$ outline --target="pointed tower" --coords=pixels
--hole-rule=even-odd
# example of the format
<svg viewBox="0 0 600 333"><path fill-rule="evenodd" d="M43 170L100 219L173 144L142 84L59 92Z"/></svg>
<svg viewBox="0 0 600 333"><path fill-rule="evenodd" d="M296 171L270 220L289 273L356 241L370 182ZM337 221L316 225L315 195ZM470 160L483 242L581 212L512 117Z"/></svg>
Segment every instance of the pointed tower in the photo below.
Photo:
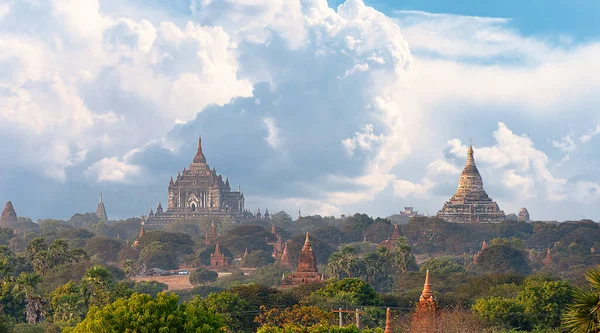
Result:
<svg viewBox="0 0 600 333"><path fill-rule="evenodd" d="M283 267L287 268L291 268L292 266L289 256L287 242L286 243L284 246L283 252L280 259L280 265Z"/></svg>
<svg viewBox="0 0 600 333"><path fill-rule="evenodd" d="M211 267L215 268L224 267L228 267L229 265L229 261L227 257L226 257L224 253L221 253L219 243L217 242L216 244L214 253L211 254L210 265Z"/></svg>
<svg viewBox="0 0 600 333"><path fill-rule="evenodd" d="M163 213L163 208L160 201L159 200L158 205L156 211L158 213Z"/></svg>
<svg viewBox="0 0 600 333"><path fill-rule="evenodd" d="M268 208L265 208L265 212L263 216L265 220L270 220L270 215L268 211Z"/></svg>
<svg viewBox="0 0 600 333"><path fill-rule="evenodd" d="M298 218L299 220L302 216L301 217L301 212L302 211L298 210Z"/></svg>
<svg viewBox="0 0 600 333"><path fill-rule="evenodd" d="M304 244L298 259L298 265L296 271L288 276L286 279L281 282L281 287L296 286L301 284L321 281L321 275L319 274L308 232L307 232Z"/></svg>
<svg viewBox="0 0 600 333"><path fill-rule="evenodd" d="M433 293L428 271L427 269L424 287L412 319L411 332L414 333L434 333L442 331L440 326L439 328L439 306Z"/></svg>
<svg viewBox="0 0 600 333"><path fill-rule="evenodd" d="M546 254L546 255L543 261L541 262L546 266L551 265L553 262L551 254L550 248L548 248Z"/></svg>
<svg viewBox="0 0 600 333"><path fill-rule="evenodd" d="M100 200L97 207L96 211L96 215L99 219L108 221L108 219L104 203L103 202L103 196L101 192L100 194Z"/></svg>
<svg viewBox="0 0 600 333"><path fill-rule="evenodd" d="M400 237L399 229L398 224L394 224L394 227L393 232L390 238L391 241L395 244L398 240Z"/></svg>
<svg viewBox="0 0 600 333"><path fill-rule="evenodd" d="M218 236L215 225L214 224L214 219L211 224L211 227L209 233L206 234L205 241L205 245L211 245L216 243L217 242Z"/></svg>
<svg viewBox="0 0 600 333"><path fill-rule="evenodd" d="M259 209L258 207L257 212L255 216L256 218L261 219L262 217L260 210L260 207Z"/></svg>
<svg viewBox="0 0 600 333"><path fill-rule="evenodd" d="M389 307L386 310L386 317L385 328L384 333L391 333L393 332L391 324L391 311Z"/></svg>
<svg viewBox="0 0 600 333"><path fill-rule="evenodd" d="M437 214L437 216L449 222L460 223L498 223L505 220L505 214L493 200L488 196L483 187L483 181L475 163L472 144L470 144L468 151L466 164L459 179L458 187L455 193Z"/></svg>
<svg viewBox="0 0 600 333"><path fill-rule="evenodd" d="M277 235L276 229L274 224L273 224L271 229L271 233L274 235Z"/></svg>
<svg viewBox="0 0 600 333"><path fill-rule="evenodd" d="M15 210L11 201L7 201L5 205L4 209L0 217L0 226L6 228L15 228L18 223L18 218Z"/></svg>
<svg viewBox="0 0 600 333"><path fill-rule="evenodd" d="M194 155L193 163L198 164L206 164L206 159L204 155L202 149L202 145L201 138L199 135L198 142L197 151L195 157Z"/></svg>

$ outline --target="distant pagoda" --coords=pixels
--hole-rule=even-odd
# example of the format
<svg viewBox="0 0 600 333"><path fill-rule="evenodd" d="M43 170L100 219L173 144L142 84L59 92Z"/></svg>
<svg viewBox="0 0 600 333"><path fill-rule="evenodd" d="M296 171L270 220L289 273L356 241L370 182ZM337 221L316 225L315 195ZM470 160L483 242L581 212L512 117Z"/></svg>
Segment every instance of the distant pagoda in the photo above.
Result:
<svg viewBox="0 0 600 333"><path fill-rule="evenodd" d="M318 271L312 248L312 245L309 239L309 234L306 232L306 238L298 260L298 265L296 271L288 276L283 278L280 285L282 287L296 286L301 284L322 281L323 277Z"/></svg>
<svg viewBox="0 0 600 333"><path fill-rule="evenodd" d="M499 207L497 203L490 198L484 190L481 176L475 164L473 148L470 143L466 164L459 179L458 188L453 197L446 202L443 207L436 215L448 222L459 223L498 223L505 220L505 213Z"/></svg>
<svg viewBox="0 0 600 333"><path fill-rule="evenodd" d="M18 218L12 203L11 201L7 201L0 217L0 227L9 228L13 228L17 226L18 222Z"/></svg>
<svg viewBox="0 0 600 333"><path fill-rule="evenodd" d="M99 219L103 220L108 221L107 213L106 210L105 206L103 202L103 197L101 192L100 194L100 200L97 207L96 211L96 215Z"/></svg>

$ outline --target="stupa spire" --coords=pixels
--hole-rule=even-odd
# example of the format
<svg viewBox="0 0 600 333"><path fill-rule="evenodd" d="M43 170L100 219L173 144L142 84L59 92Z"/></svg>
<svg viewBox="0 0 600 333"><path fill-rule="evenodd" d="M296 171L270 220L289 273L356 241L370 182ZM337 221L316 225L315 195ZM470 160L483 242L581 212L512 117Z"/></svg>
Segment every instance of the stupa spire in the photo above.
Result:
<svg viewBox="0 0 600 333"><path fill-rule="evenodd" d="M420 299L421 301L428 300L429 298L433 297L433 294L430 281L429 274L429 270L426 271L426 276L424 286Z"/></svg>
<svg viewBox="0 0 600 333"><path fill-rule="evenodd" d="M108 219L105 206L103 202L103 196L101 192L100 194L100 200L97 207L96 214L97 217L102 220L108 220Z"/></svg>
<svg viewBox="0 0 600 333"><path fill-rule="evenodd" d="M202 145L201 138L199 135L198 142L197 152L195 156L194 155L193 163L206 163L206 159L204 155L202 149Z"/></svg>
<svg viewBox="0 0 600 333"><path fill-rule="evenodd" d="M391 320L391 311L389 307L386 310L386 317L385 328L384 333L392 333Z"/></svg>

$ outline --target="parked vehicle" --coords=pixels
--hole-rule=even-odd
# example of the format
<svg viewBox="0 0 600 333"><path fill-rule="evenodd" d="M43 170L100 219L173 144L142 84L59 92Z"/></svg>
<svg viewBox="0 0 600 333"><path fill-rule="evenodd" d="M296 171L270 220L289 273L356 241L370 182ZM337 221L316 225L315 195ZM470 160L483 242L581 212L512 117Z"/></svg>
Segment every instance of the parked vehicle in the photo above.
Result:
<svg viewBox="0 0 600 333"><path fill-rule="evenodd" d="M187 270L182 270L178 271L178 274L181 275L188 275L189 273L189 271Z"/></svg>

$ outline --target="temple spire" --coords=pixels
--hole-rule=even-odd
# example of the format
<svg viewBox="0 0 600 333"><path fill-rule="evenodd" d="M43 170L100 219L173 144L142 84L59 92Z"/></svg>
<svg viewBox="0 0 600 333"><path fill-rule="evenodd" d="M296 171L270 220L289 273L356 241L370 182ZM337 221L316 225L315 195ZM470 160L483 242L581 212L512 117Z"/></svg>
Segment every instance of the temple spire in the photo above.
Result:
<svg viewBox="0 0 600 333"><path fill-rule="evenodd" d="M201 138L199 135L198 142L197 152L193 160L193 163L206 163L206 159L204 155L202 149L202 145Z"/></svg>
<svg viewBox="0 0 600 333"><path fill-rule="evenodd" d="M432 297L433 297L433 293L431 287L429 275L429 270L426 271L426 276L424 286L420 299L423 300L427 300Z"/></svg>
<svg viewBox="0 0 600 333"><path fill-rule="evenodd" d="M384 333L392 333L391 320L391 311L389 307L386 310L386 317L385 328Z"/></svg>
<svg viewBox="0 0 600 333"><path fill-rule="evenodd" d="M96 214L97 217L102 220L108 220L108 219L105 206L103 202L103 197L101 192L100 194L100 200L97 207Z"/></svg>

